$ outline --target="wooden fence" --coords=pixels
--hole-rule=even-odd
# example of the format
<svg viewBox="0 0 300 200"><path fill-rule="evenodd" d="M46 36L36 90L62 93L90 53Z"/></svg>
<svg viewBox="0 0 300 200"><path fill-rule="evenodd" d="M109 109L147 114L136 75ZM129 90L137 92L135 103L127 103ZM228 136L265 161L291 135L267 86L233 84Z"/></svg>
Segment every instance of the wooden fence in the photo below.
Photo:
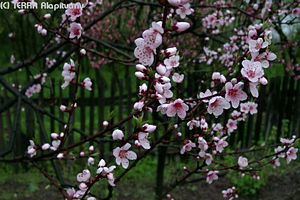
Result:
<svg viewBox="0 0 300 200"><path fill-rule="evenodd" d="M289 137L292 135L299 135L300 129L300 94L299 81L295 81L286 74L283 78L279 77L269 80L269 85L260 87L260 95L257 101L259 105L257 114L253 116L249 116L247 120L239 123L238 129L230 139L230 143L234 148L238 143L242 147L248 147L260 141L268 142L268 139L278 141L280 137ZM104 77L100 74L99 70L95 70L96 78L94 82L94 89L90 92L86 92L84 89L80 88L77 101L78 107L73 119L75 123L74 127L85 133L85 135L91 135L104 128L102 123L106 118L108 113L114 110L114 118L111 123L116 122L126 116L124 113L131 113L134 102L138 99L137 94L139 83L129 72L129 68L125 69L125 77L120 77L116 73L108 79ZM14 154L22 154L26 149L27 141L32 137L43 139L39 136L42 130L37 121L37 117L35 111L28 105L22 103L22 111L18 124L18 136L14 144ZM53 77L50 81L50 88L43 89L39 95L33 97L32 100L52 114L58 116L61 121L66 120L65 114L59 111L59 106L62 104L68 105L68 98L60 87L62 81L56 81ZM15 107L11 107L0 114L0 151L6 150L14 120ZM44 125L48 134L62 131L64 124L58 122L54 119L47 116L40 115L41 121ZM188 96L195 95L198 88L195 87L195 83L199 80L199 76L195 73L190 73L186 79L187 85L189 86L187 90L181 89ZM2 90L0 97L0 104L4 104L12 98L7 90ZM133 121L131 119L124 128L128 132L133 132ZM69 138L70 143L82 139L83 136L77 137L73 133ZM154 123L157 118L148 112L144 117ZM227 112L219 121L226 122L230 116ZM105 152L103 142L99 146L101 152ZM73 88L69 86L69 96L73 95ZM185 134L192 134L185 130L181 130ZM112 148L111 144L107 145ZM109 92L103 93L108 90Z"/></svg>

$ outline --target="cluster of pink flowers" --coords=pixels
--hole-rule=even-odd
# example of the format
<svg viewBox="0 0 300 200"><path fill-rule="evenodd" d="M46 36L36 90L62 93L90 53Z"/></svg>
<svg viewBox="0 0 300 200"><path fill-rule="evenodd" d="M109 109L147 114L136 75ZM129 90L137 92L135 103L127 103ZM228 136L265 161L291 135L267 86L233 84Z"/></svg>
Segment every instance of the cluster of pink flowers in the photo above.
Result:
<svg viewBox="0 0 300 200"><path fill-rule="evenodd" d="M236 189L233 185L233 187L226 189L228 190L223 190L222 193L224 198L230 200L236 199L238 198L238 194L236 194Z"/></svg>
<svg viewBox="0 0 300 200"><path fill-rule="evenodd" d="M293 136L293 137L291 140L283 138L280 139L280 143L281 142L283 146L279 146L276 148L274 150L277 155L278 156L273 157L272 162L274 168L280 166L280 163L279 158L284 158L286 161L288 165L292 160L296 160L297 159L297 155L298 149L291 146L294 144L296 137L297 136Z"/></svg>
<svg viewBox="0 0 300 200"><path fill-rule="evenodd" d="M39 74L34 76L35 81L39 83L34 84L26 90L25 95L29 98L30 98L36 93L40 93L40 92L42 88L42 86L45 82L46 76L47 78L47 73L42 73L44 74Z"/></svg>

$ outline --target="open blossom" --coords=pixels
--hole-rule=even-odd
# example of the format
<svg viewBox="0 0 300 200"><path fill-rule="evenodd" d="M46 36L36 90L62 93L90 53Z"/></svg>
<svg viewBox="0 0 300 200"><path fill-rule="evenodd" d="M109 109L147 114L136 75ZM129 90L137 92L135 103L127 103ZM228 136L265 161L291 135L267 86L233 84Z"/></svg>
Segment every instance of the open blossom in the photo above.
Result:
<svg viewBox="0 0 300 200"><path fill-rule="evenodd" d="M288 146L292 144L295 140L294 138L290 140L289 139L281 138L280 137L280 142L285 145Z"/></svg>
<svg viewBox="0 0 300 200"><path fill-rule="evenodd" d="M297 159L297 155L298 149L293 147L291 147L291 149L290 147L286 153L286 159L288 165L291 161L291 160L295 160Z"/></svg>
<svg viewBox="0 0 300 200"><path fill-rule="evenodd" d="M143 65L148 66L152 65L152 64L154 60L154 56L152 47L147 44L143 38L139 38L135 40L135 43L137 47L135 48L134 53L135 57L139 59L139 62Z"/></svg>
<svg viewBox="0 0 300 200"><path fill-rule="evenodd" d="M240 156L238 160L238 164L241 168L249 166L248 165L248 159L244 157Z"/></svg>
<svg viewBox="0 0 300 200"><path fill-rule="evenodd" d="M66 15L69 16L71 21L74 21L78 18L76 17L80 17L82 14L82 12L81 3L79 2L75 3L72 3L68 4L68 8L65 12Z"/></svg>
<svg viewBox="0 0 300 200"><path fill-rule="evenodd" d="M225 97L226 100L231 102L233 108L237 108L239 105L240 101L246 100L247 99L247 95L242 89L244 85L244 83L242 82L240 82L234 85L230 82L227 82L225 85L226 92Z"/></svg>
<svg viewBox="0 0 300 200"><path fill-rule="evenodd" d="M216 142L215 143L216 147L216 151L220 152L221 153L224 149L227 145L228 147L228 142L226 141L227 137L225 137L221 139Z"/></svg>
<svg viewBox="0 0 300 200"><path fill-rule="evenodd" d="M258 113L257 112L257 106L259 105L255 104L257 103L251 102L246 103L248 104L249 111L251 115Z"/></svg>
<svg viewBox="0 0 300 200"><path fill-rule="evenodd" d="M227 129L228 134L229 133L233 133L232 132L237 129L237 121L235 120L229 119L226 125Z"/></svg>
<svg viewBox="0 0 300 200"><path fill-rule="evenodd" d="M272 162L271 160L273 167L274 168L281 166L280 165L280 163L279 158L273 157Z"/></svg>
<svg viewBox="0 0 300 200"><path fill-rule="evenodd" d="M52 142L52 146L50 148L51 150L56 151L60 145L61 141L59 140L53 140Z"/></svg>
<svg viewBox="0 0 300 200"><path fill-rule="evenodd" d="M298 7L299 8L294 8L292 11L292 16L295 17L300 17L300 8Z"/></svg>
<svg viewBox="0 0 300 200"><path fill-rule="evenodd" d="M160 35L164 33L164 31L162 27L161 27L160 23L153 22L152 24L152 28L145 30L142 35L146 44L150 47L153 51L161 45L162 41L162 35Z"/></svg>
<svg viewBox="0 0 300 200"><path fill-rule="evenodd" d="M169 104L168 108L166 112L167 116L172 117L176 115L176 114L183 120L186 116L186 112L187 110L188 112L189 108L183 101L184 100L178 99L173 102L174 103Z"/></svg>
<svg viewBox="0 0 300 200"><path fill-rule="evenodd" d="M174 56L176 55L172 56L169 58L164 60L164 63L167 69L170 69L175 68L179 66L179 61L180 57L178 56Z"/></svg>
<svg viewBox="0 0 300 200"><path fill-rule="evenodd" d="M88 160L88 166L93 165L94 165L94 158L93 157L89 157Z"/></svg>
<svg viewBox="0 0 300 200"><path fill-rule="evenodd" d="M124 136L124 134L122 130L117 129L113 131L112 136L113 140L123 140Z"/></svg>
<svg viewBox="0 0 300 200"><path fill-rule="evenodd" d="M223 112L224 109L229 109L230 107L230 105L228 101L222 97L221 96L217 96L212 98L211 98L209 102L209 105L207 109L208 113L211 114L215 115L215 117L216 117L220 116Z"/></svg>
<svg viewBox="0 0 300 200"><path fill-rule="evenodd" d="M206 141L203 137L199 137L198 140L199 146L198 146L200 149L202 153L203 151L203 153L208 149L208 145Z"/></svg>
<svg viewBox="0 0 300 200"><path fill-rule="evenodd" d="M183 19L187 16L185 15L190 15L192 14L194 10L191 8L190 9L190 4L188 3L186 4L185 4L176 9L176 13Z"/></svg>
<svg viewBox="0 0 300 200"><path fill-rule="evenodd" d="M216 94L218 92L213 91L212 93L208 88L204 93L202 92L201 91L199 95L201 99L204 99L202 101L206 103L209 102L209 98L207 97L210 97Z"/></svg>
<svg viewBox="0 0 300 200"><path fill-rule="evenodd" d="M244 77L248 79L248 80L252 82L256 82L260 79L259 78L263 77L264 73L263 69L262 68L261 63L256 61L256 62L251 61L247 60L243 60L245 61L242 61L243 69L242 67L241 73L243 76Z"/></svg>
<svg viewBox="0 0 300 200"><path fill-rule="evenodd" d="M90 175L91 175L89 170L88 169L84 169L86 170L83 170L83 172L78 174L77 177L77 181L80 182L88 182L89 178L90 180Z"/></svg>
<svg viewBox="0 0 300 200"><path fill-rule="evenodd" d="M90 91L93 89L91 88L92 84L91 79L88 77L84 79L82 83L83 87L88 90Z"/></svg>
<svg viewBox="0 0 300 200"><path fill-rule="evenodd" d="M187 125L189 128L189 130L191 130L195 127L199 127L200 126L200 122L198 120L194 120L194 119L190 121L187 123Z"/></svg>
<svg viewBox="0 0 300 200"><path fill-rule="evenodd" d="M28 146L27 151L27 152L30 156L31 157L35 156L36 154L36 147L33 141L31 140L29 140L30 144L30 146Z"/></svg>
<svg viewBox="0 0 300 200"><path fill-rule="evenodd" d="M220 172L216 171L209 171L207 175L206 182L210 184L215 180L219 179L218 178L217 174Z"/></svg>
<svg viewBox="0 0 300 200"><path fill-rule="evenodd" d="M261 48L265 48L269 45L268 44L267 42L263 42L263 39L261 38L256 39L258 40L249 40L249 51L254 53L259 52L259 51Z"/></svg>
<svg viewBox="0 0 300 200"><path fill-rule="evenodd" d="M81 36L82 27L80 23L73 22L72 24L71 22L69 29L68 28L69 34L70 32L69 38L72 39L76 37L77 37L78 40Z"/></svg>
<svg viewBox="0 0 300 200"><path fill-rule="evenodd" d="M145 149L149 149L151 148L150 143L148 139L149 133L143 132L139 132L138 135L138 141L141 146Z"/></svg>
<svg viewBox="0 0 300 200"><path fill-rule="evenodd" d="M196 144L189 140L186 142L186 143L181 149L180 153L183 154L187 151L191 151L192 149L192 148L196 147Z"/></svg>
<svg viewBox="0 0 300 200"><path fill-rule="evenodd" d="M144 105L144 101L139 101L135 103L134 106L134 110L142 111L143 108L145 104Z"/></svg>
<svg viewBox="0 0 300 200"><path fill-rule="evenodd" d="M118 165L122 164L122 167L126 169L127 167L128 169L129 161L129 160L133 160L137 159L137 156L135 152L131 151L129 151L129 148L132 146L128 143L125 144L125 145L120 148L120 147L115 148L113 151L113 155L115 156L116 160L116 164Z"/></svg>
<svg viewBox="0 0 300 200"><path fill-rule="evenodd" d="M176 83L181 83L184 79L184 74L174 73L172 77L172 80Z"/></svg>
<svg viewBox="0 0 300 200"><path fill-rule="evenodd" d="M75 65L73 60L71 58L70 61L70 65L69 63L65 63L63 69L62 75L64 79L65 82L64 83L61 87L63 88L67 87L74 78L75 76Z"/></svg>
<svg viewBox="0 0 300 200"><path fill-rule="evenodd" d="M106 178L108 182L111 186L115 186L114 181L113 170L117 167L113 165L109 167L106 167L106 162L102 159L101 159L98 165L97 174L101 174L104 178Z"/></svg>

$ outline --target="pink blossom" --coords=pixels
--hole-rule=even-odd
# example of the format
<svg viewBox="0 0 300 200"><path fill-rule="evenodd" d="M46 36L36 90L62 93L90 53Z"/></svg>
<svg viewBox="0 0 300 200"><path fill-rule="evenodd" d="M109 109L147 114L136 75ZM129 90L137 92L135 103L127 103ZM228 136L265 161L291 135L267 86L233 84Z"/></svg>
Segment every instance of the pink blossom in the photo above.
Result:
<svg viewBox="0 0 300 200"><path fill-rule="evenodd" d="M144 106L144 101L139 101L135 103L134 106L134 110L142 111L142 110Z"/></svg>
<svg viewBox="0 0 300 200"><path fill-rule="evenodd" d="M153 48L147 44L143 38L139 38L135 40L135 43L137 47L135 48L134 53L135 57L137 57L142 65L148 66L152 65L152 64L154 60Z"/></svg>
<svg viewBox="0 0 300 200"><path fill-rule="evenodd" d="M294 141L295 139L294 138L290 140L289 139L281 138L280 137L280 142L283 144L287 146L291 145Z"/></svg>
<svg viewBox="0 0 300 200"><path fill-rule="evenodd" d="M129 151L129 148L132 146L128 143L125 144L125 145L120 148L120 147L115 148L113 151L113 155L115 156L116 160L116 164L118 165L122 164L122 166L124 169L128 168L129 162L129 160L133 160L137 159L137 156L135 152L131 151Z"/></svg>
<svg viewBox="0 0 300 200"><path fill-rule="evenodd" d="M156 71L161 75L165 75L165 74L167 70L165 66L161 64L160 64L156 67Z"/></svg>
<svg viewBox="0 0 300 200"><path fill-rule="evenodd" d="M291 149L290 147L286 153L286 159L288 165L291 161L291 160L295 160L297 159L297 155L298 149L293 147L291 147Z"/></svg>
<svg viewBox="0 0 300 200"><path fill-rule="evenodd" d="M253 83L254 82L249 82L249 88L251 93L253 97L257 98L259 95L259 93L257 87L258 83L257 82Z"/></svg>
<svg viewBox="0 0 300 200"><path fill-rule="evenodd" d="M224 149L224 148L228 146L228 142L226 141L227 137L225 137L221 139L214 143L216 143L216 151L220 152L221 153Z"/></svg>
<svg viewBox="0 0 300 200"><path fill-rule="evenodd" d="M198 140L199 146L198 147L200 148L201 152L205 152L208 148L208 145L206 141L203 137L199 137Z"/></svg>
<svg viewBox="0 0 300 200"><path fill-rule="evenodd" d="M26 98L31 98L33 94L33 89L31 87L27 89L25 93L25 95L28 97Z"/></svg>
<svg viewBox="0 0 300 200"><path fill-rule="evenodd" d="M300 17L300 8L294 8L292 11L292 16L295 17Z"/></svg>
<svg viewBox="0 0 300 200"><path fill-rule="evenodd" d="M248 102L249 111L251 115L258 113L257 112L257 107L258 105L256 103L252 102Z"/></svg>
<svg viewBox="0 0 300 200"><path fill-rule="evenodd" d="M175 68L179 66L179 61L180 57L178 56L174 56L176 55L172 56L169 58L164 60L164 63L167 69L170 69Z"/></svg>
<svg viewBox="0 0 300 200"><path fill-rule="evenodd" d="M237 108L239 105L240 101L246 100L247 99L247 95L242 89L244 85L244 83L242 82L240 82L234 85L230 82L227 82L225 85L226 92L225 97L225 98L227 101L231 101L232 105L233 108Z"/></svg>
<svg viewBox="0 0 300 200"><path fill-rule="evenodd" d="M258 51L262 48L266 48L268 45L265 41L264 43L262 38L258 38L257 40L249 40L249 51L253 53L255 53L260 52Z"/></svg>
<svg viewBox="0 0 300 200"><path fill-rule="evenodd" d="M123 140L124 136L124 134L122 130L117 129L113 131L112 136L113 140Z"/></svg>
<svg viewBox="0 0 300 200"><path fill-rule="evenodd" d="M182 74L174 73L172 77L172 80L176 83L181 83L184 79L184 74Z"/></svg>
<svg viewBox="0 0 300 200"><path fill-rule="evenodd" d="M244 76L242 77L246 77L249 81L253 82L257 82L264 74L264 72L261 66L261 63L256 61L257 62L253 62L248 60L244 60L243 62L242 60L243 69L242 67L241 74Z"/></svg>
<svg viewBox="0 0 300 200"><path fill-rule="evenodd" d="M285 152L284 154L285 147L278 146L278 147L274 149L274 151L277 155L278 153L278 157L283 158L285 157Z"/></svg>
<svg viewBox="0 0 300 200"><path fill-rule="evenodd" d="M161 34L165 33L164 32L163 28L157 23L153 22L152 24L152 28L149 29L143 32L143 37L146 44L147 45L153 50L154 50L160 46L162 42L162 36Z"/></svg>
<svg viewBox="0 0 300 200"><path fill-rule="evenodd" d="M248 165L248 159L244 157L240 156L238 160L238 164L240 167L241 168L249 166Z"/></svg>
<svg viewBox="0 0 300 200"><path fill-rule="evenodd" d="M174 24L173 22L172 28L173 30L179 33L185 31L190 28L190 24L187 22L175 22Z"/></svg>
<svg viewBox="0 0 300 200"><path fill-rule="evenodd" d="M271 160L273 167L274 168L281 166L280 165L280 163L279 158L273 157L272 162Z"/></svg>
<svg viewBox="0 0 300 200"><path fill-rule="evenodd" d="M82 27L80 23L79 23L74 22L70 24L70 28L68 29L69 33L70 33L69 38L72 39L76 37L77 37L78 40L81 36Z"/></svg>
<svg viewBox="0 0 300 200"><path fill-rule="evenodd" d="M218 96L211 98L209 102L209 107L208 105L207 112L210 114L216 115L214 116L216 117L220 116L223 112L223 109L229 109L230 107L230 105L228 101L222 97L221 96Z"/></svg>
<svg viewBox="0 0 300 200"><path fill-rule="evenodd" d="M186 4L185 4L176 9L176 13L183 19L187 16L185 15L190 15L192 14L194 10L191 8L190 9L190 4L188 3Z"/></svg>
<svg viewBox="0 0 300 200"><path fill-rule="evenodd" d="M186 143L181 149L180 153L183 154L187 151L191 151L192 149L192 148L196 147L195 143L191 142L193 141L188 140Z"/></svg>
<svg viewBox="0 0 300 200"><path fill-rule="evenodd" d="M42 145L42 150L46 150L50 148L50 144L48 143L46 143Z"/></svg>
<svg viewBox="0 0 300 200"><path fill-rule="evenodd" d="M83 172L78 174L77 177L77 181L80 182L88 182L89 178L90 180L90 175L91 175L89 170L88 169L84 169L86 170L83 170Z"/></svg>
<svg viewBox="0 0 300 200"><path fill-rule="evenodd" d="M204 92L206 93L200 92L200 94L199 95L201 99L204 99L202 101L206 103L210 101L209 100L207 97L210 97L218 93L214 91L212 92L208 89Z"/></svg>
<svg viewBox="0 0 300 200"><path fill-rule="evenodd" d="M232 132L237 129L237 121L235 120L229 119L226 125L227 129L228 134L229 133L233 133Z"/></svg>
<svg viewBox="0 0 300 200"><path fill-rule="evenodd" d="M51 150L56 151L60 145L61 141L59 140L53 140L52 142L52 146L50 148Z"/></svg>
<svg viewBox="0 0 300 200"><path fill-rule="evenodd" d="M88 160L88 166L94 165L94 158L93 157L89 157Z"/></svg>
<svg viewBox="0 0 300 200"><path fill-rule="evenodd" d="M200 157L204 158L206 165L208 166L212 163L213 159L212 155L208 153L203 152L205 151L200 151L199 154Z"/></svg>
<svg viewBox="0 0 300 200"><path fill-rule="evenodd" d="M29 140L30 144L30 145L29 147L28 145L27 152L30 156L31 157L35 156L36 154L36 148L37 148L33 141L34 140Z"/></svg>
<svg viewBox="0 0 300 200"><path fill-rule="evenodd" d="M65 12L66 15L69 16L71 21L74 21L78 18L76 17L80 17L82 14L82 12L81 3L79 2L75 3L70 3L68 4L68 8Z"/></svg>
<svg viewBox="0 0 300 200"><path fill-rule="evenodd" d="M194 120L194 119L190 121L187 123L187 125L189 128L189 130L191 130L195 127L199 127L200 125L199 121L198 120Z"/></svg>
<svg viewBox="0 0 300 200"><path fill-rule="evenodd" d="M83 87L88 90L90 91L93 89L91 88L92 84L91 80L88 76L87 79L86 77L82 83Z"/></svg>
<svg viewBox="0 0 300 200"><path fill-rule="evenodd" d="M149 149L151 148L150 143L148 139L149 133L143 132L139 132L138 135L138 141L141 146L145 149Z"/></svg>
<svg viewBox="0 0 300 200"><path fill-rule="evenodd" d="M157 127L158 126L153 125L145 124L142 126L142 131L150 133L155 131Z"/></svg>
<svg viewBox="0 0 300 200"><path fill-rule="evenodd" d="M189 109L189 107L182 101L184 100L178 99L173 102L174 103L169 104L168 108L166 112L166 113L168 117L172 117L176 115L177 113L178 117L179 117L183 120L186 116L186 111L190 110Z"/></svg>
<svg viewBox="0 0 300 200"><path fill-rule="evenodd" d="M219 179L218 178L217 174L220 172L216 171L209 171L206 179L206 182L210 184L215 180Z"/></svg>

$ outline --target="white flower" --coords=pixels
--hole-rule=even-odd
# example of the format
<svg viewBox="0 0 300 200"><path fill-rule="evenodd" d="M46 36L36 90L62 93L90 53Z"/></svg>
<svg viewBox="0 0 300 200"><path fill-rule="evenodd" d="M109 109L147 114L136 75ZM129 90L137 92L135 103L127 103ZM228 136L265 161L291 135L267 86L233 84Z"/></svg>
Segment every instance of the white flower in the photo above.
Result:
<svg viewBox="0 0 300 200"><path fill-rule="evenodd" d="M115 148L113 151L113 155L115 156L116 160L116 164L118 165L122 164L122 167L126 169L127 167L128 169L129 161L129 160L133 160L137 159L137 156L135 152L131 151L129 151L129 148L132 146L128 143L125 144L125 145L120 148L120 147Z"/></svg>
<svg viewBox="0 0 300 200"><path fill-rule="evenodd" d="M91 175L89 170L88 169L84 169L86 170L83 170L83 172L78 174L77 177L77 181L80 182L86 182L90 179L90 175Z"/></svg>
<svg viewBox="0 0 300 200"><path fill-rule="evenodd" d="M248 165L248 159L244 157L240 156L238 160L238 164L241 168L249 166Z"/></svg>

